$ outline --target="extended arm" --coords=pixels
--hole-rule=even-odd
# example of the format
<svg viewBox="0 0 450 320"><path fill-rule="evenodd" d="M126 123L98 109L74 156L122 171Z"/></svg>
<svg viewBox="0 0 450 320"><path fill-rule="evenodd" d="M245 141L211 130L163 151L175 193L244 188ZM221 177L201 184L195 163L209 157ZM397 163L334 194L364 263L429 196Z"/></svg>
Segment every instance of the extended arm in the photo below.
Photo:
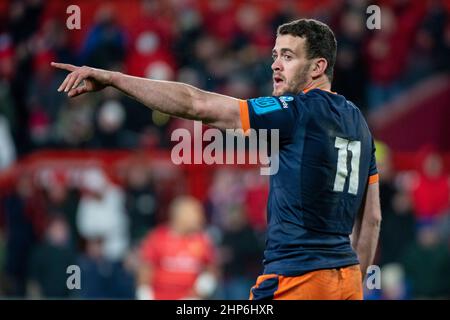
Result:
<svg viewBox="0 0 450 320"><path fill-rule="evenodd" d="M235 98L205 91L183 83L153 80L126 75L121 73L88 67L78 67L68 64L52 63L53 66L70 72L58 90L67 92L69 97L74 97L86 93L100 90L108 86L112 86L140 102L149 108L181 118L203 121L205 124L222 129L238 129L242 128L240 119L239 100Z"/></svg>

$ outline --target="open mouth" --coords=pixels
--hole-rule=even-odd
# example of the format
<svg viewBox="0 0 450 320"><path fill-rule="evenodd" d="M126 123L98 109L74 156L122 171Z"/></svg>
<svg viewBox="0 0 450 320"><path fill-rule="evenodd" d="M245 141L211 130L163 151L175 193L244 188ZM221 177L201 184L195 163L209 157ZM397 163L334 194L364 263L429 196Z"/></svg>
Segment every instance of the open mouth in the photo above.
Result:
<svg viewBox="0 0 450 320"><path fill-rule="evenodd" d="M284 81L282 77L278 76L274 76L273 79L275 85L279 85L283 83Z"/></svg>

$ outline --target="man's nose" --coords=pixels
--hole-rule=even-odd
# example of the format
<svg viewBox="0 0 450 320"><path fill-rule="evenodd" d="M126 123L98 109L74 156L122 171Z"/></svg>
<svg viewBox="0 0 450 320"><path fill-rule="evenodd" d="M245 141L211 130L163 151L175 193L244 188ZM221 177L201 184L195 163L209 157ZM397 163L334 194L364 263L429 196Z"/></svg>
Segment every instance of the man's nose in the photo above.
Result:
<svg viewBox="0 0 450 320"><path fill-rule="evenodd" d="M271 67L273 71L282 71L282 65L279 59L280 58L276 58L272 64Z"/></svg>

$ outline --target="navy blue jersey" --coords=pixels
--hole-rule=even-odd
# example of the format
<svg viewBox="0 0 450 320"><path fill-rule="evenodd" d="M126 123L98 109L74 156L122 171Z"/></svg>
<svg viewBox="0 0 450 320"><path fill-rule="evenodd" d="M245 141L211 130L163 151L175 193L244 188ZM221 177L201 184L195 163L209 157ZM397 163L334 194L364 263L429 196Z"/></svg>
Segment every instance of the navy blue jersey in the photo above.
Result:
<svg viewBox="0 0 450 320"><path fill-rule="evenodd" d="M264 256L264 273L291 276L299 275L314 270L341 267L359 263L356 254L352 249L349 236L362 203L370 177L374 180L378 177L375 160L375 149L373 139L363 115L355 105L340 95L318 89L313 89L306 93L273 97L262 97L241 102L241 116L244 129L278 129L280 138L279 151L279 171L270 177L270 187L267 216L268 225L266 245Z"/></svg>

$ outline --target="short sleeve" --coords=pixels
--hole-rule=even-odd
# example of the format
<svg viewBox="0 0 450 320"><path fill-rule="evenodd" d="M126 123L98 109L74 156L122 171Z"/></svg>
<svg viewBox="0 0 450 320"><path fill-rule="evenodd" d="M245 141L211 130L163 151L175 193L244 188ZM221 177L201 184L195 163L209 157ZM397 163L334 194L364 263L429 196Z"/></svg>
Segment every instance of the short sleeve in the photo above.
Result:
<svg viewBox="0 0 450 320"><path fill-rule="evenodd" d="M375 183L378 182L379 178L378 172L376 164L376 155L375 157L376 149L375 144L373 140L372 141L372 148L371 161L369 171L369 184Z"/></svg>
<svg viewBox="0 0 450 320"><path fill-rule="evenodd" d="M296 96L286 95L285 96L273 97L262 97L246 100L240 100L240 104L241 120L244 131L247 135L249 129L259 130L262 129L270 130L277 129L279 130L280 138L283 140L289 139L292 135L297 118L298 110Z"/></svg>

